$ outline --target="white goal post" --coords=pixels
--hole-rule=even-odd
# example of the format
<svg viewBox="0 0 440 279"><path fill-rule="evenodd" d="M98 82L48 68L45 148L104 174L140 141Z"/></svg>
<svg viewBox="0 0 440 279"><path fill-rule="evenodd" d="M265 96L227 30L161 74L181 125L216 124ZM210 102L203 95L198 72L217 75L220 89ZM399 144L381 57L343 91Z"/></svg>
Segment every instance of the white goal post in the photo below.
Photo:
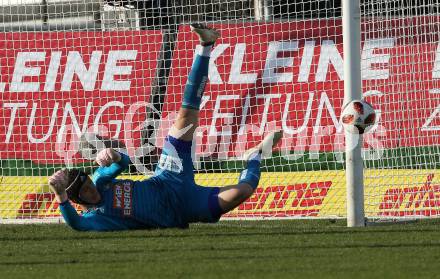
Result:
<svg viewBox="0 0 440 279"><path fill-rule="evenodd" d="M362 100L361 56L360 50L361 44L360 0L342 0L342 7L343 48L344 52L344 100L343 104L346 104L353 100ZM346 166L347 210L347 226L352 227L365 226L364 199L363 162L361 151L363 144L363 135L357 135L346 133Z"/></svg>
<svg viewBox="0 0 440 279"><path fill-rule="evenodd" d="M364 226L366 219L378 220L439 217L440 213L440 94L439 4L432 0L405 1L389 0L341 1L221 0L124 1L120 0L65 1L61 0L0 0L0 219L1 223L58 222L59 216L58 206L48 188L47 177L63 166L81 168L90 173L96 168L92 160L96 143L122 149L130 155L133 164L123 177L139 180L151 175L166 134L181 103L182 95L197 43L188 23L197 21L211 25L220 31L221 37L212 52L208 82L202 103L200 125L194 138L197 144L195 165L196 182L207 187L235 184L244 165L240 158L244 150L256 144L270 131L280 128L284 130L284 138L271 157L263 161L260 185L253 196L235 210L225 215L223 219L306 218L347 218L347 226ZM356 149L351 148L354 139L345 135L339 118L343 104L362 97L376 108L377 122ZM90 143L84 143L85 133L89 136Z"/></svg>

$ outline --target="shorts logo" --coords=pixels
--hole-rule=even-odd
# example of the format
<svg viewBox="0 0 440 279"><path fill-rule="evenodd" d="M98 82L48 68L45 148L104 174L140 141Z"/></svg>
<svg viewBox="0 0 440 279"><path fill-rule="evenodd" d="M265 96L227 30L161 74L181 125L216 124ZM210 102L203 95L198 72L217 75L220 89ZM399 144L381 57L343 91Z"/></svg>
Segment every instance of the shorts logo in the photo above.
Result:
<svg viewBox="0 0 440 279"><path fill-rule="evenodd" d="M129 181L123 181L114 185L114 194L113 207L117 209L122 209L122 215L125 216L131 216L132 214L132 183Z"/></svg>
<svg viewBox="0 0 440 279"><path fill-rule="evenodd" d="M183 171L183 167L182 160L179 158L164 154L161 155L161 156L158 164L159 168L170 171L175 173L179 173Z"/></svg>
<svg viewBox="0 0 440 279"><path fill-rule="evenodd" d="M240 180L242 180L246 178L248 171L247 169L246 169L242 171L240 178Z"/></svg>

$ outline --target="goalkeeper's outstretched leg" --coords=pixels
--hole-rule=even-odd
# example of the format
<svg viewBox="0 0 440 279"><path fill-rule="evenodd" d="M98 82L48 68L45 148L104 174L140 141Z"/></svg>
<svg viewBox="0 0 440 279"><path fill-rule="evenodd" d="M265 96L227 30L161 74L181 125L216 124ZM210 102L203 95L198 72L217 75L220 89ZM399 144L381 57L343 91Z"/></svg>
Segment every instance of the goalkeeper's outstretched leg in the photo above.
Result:
<svg viewBox="0 0 440 279"><path fill-rule="evenodd" d="M192 141L194 132L198 126L199 118L199 111L204 89L208 80L208 69L211 50L219 36L219 32L217 30L209 28L201 24L191 24L191 30L199 36L201 46L195 58L185 87L182 105L178 113L178 116L169 133L172 137L186 141Z"/></svg>
<svg viewBox="0 0 440 279"><path fill-rule="evenodd" d="M191 30L199 36L201 46L194 60L185 89L182 104L177 118L170 131L164 147L164 154L169 157L171 149L177 151L176 157L181 158L187 158L182 160L183 164L183 171L186 175L182 176L182 180L190 181L194 179L192 167L192 159L190 163L187 156L194 137L194 133L198 125L199 117L199 109L205 86L208 80L208 70L211 48L219 36L218 32L201 24L191 25ZM189 216L194 216L194 220L211 222L217 220L223 214L228 212L236 207L250 197L258 186L260 175L260 163L263 153L271 152L273 148L282 137L282 133L279 131L270 134L257 146L247 151L244 157L247 167L240 175L238 184L219 188L209 189L195 185L194 192L189 196L190 211ZM210 209L212 219L201 213L207 207ZM166 162L171 160L162 158L162 169L164 169ZM207 196L208 203L205 207L201 201L206 199ZM191 158L195 158L193 152Z"/></svg>
<svg viewBox="0 0 440 279"><path fill-rule="evenodd" d="M246 151L243 158L246 162L246 169L243 170L240 175L238 184L220 188L218 196L219 205L222 210L222 214L227 213L242 203L250 197L258 186L261 172L260 171L260 164L262 157L269 154L270 155L273 149L282 138L282 131L280 130L268 134L259 145Z"/></svg>

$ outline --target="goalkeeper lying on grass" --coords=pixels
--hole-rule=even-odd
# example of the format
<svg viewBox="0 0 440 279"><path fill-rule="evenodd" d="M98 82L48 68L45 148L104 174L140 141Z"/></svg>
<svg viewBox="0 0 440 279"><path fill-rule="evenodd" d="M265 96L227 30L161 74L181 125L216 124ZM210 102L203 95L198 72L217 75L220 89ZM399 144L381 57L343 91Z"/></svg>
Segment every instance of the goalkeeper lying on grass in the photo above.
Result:
<svg viewBox="0 0 440 279"><path fill-rule="evenodd" d="M129 157L110 148L104 149L98 153L96 161L100 166L91 178L82 171L75 169L64 169L57 172L49 178L49 184L60 205L60 210L67 224L74 229L85 231L89 230L104 231L151 228L186 227L192 222L217 222L221 215L232 210L251 196L259 183L261 154L263 150L271 150L281 138L281 132L271 133L257 146L247 151L244 158L247 162L247 167L240 175L238 184L224 187L203 187L195 184L191 149L194 132L198 124L200 103L208 73L209 57L212 46L219 36L218 32L201 25L192 25L192 30L199 36L202 47L195 59L185 88L182 106L179 111L178 116L165 141L163 151L154 176L143 181L117 180L117 176L128 167ZM86 213L79 215L70 203L68 199L88 209Z"/></svg>

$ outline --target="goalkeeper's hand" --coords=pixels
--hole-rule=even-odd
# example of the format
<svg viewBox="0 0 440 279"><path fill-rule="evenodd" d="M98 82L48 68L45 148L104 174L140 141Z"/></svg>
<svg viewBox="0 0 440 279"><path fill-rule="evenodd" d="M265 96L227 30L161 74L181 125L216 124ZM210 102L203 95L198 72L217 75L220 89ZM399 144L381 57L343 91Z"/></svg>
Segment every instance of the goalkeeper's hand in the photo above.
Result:
<svg viewBox="0 0 440 279"><path fill-rule="evenodd" d="M65 169L63 169L54 173L49 179L49 184L50 188L56 195L60 195L64 193L68 185L68 175Z"/></svg>
<svg viewBox="0 0 440 279"><path fill-rule="evenodd" d="M97 156L96 161L100 166L109 166L113 163L119 162L121 159L121 157L120 153L111 148L107 148L100 151Z"/></svg>

